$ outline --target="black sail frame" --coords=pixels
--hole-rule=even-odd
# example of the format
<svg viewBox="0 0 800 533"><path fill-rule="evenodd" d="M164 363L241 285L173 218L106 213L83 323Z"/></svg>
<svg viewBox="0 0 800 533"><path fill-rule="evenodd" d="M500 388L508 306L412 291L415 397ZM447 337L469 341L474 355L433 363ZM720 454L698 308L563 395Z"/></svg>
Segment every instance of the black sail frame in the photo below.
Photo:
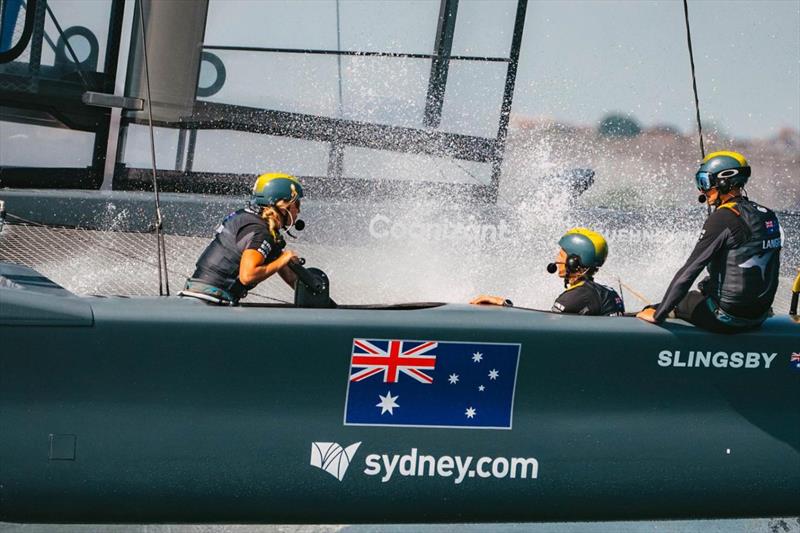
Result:
<svg viewBox="0 0 800 533"><path fill-rule="evenodd" d="M180 129L178 158L184 165L182 169L160 172L160 184L164 191L210 193L228 193L241 191L254 175L212 172L196 172L192 170L196 132L200 130L228 130L279 136L331 143L326 176L302 176L310 191L336 196L336 180L345 179L342 174L344 147L350 146L451 158L492 165L489 184L473 183L457 184L437 182L435 186L451 192L461 192L493 202L497 196L528 0L517 0L509 57L451 55L456 24L459 0L441 0L434 49L432 54L242 46L204 45L203 50L318 55L427 59L431 61L431 72L426 96L423 123L426 129L420 129L237 105L204 101L196 102L193 114L176 123L159 122L157 126ZM439 131L450 64L454 61L505 63L507 67L496 136L491 138ZM148 169L119 166L115 172L114 189L149 190ZM348 195L393 189L390 185L376 185L382 180L363 180L346 177ZM140 120L129 119L129 123L144 123ZM186 146L186 131L189 131L189 142ZM396 193L403 187L394 187Z"/></svg>
<svg viewBox="0 0 800 533"><path fill-rule="evenodd" d="M425 101L423 128L414 128L197 100L190 115L172 123L160 122L155 125L179 130L179 148L174 171L163 171L162 183L163 191L215 193L240 192L242 184L249 182L253 175L218 172L195 172L193 166L198 130L228 130L325 142L331 144L326 176L304 176L310 190L335 195L337 181L347 181L348 190L369 194L370 190L392 188L389 180L361 180L343 177L344 147L350 146L413 154L421 154L492 165L489 183L435 183L436 187L494 201L498 190L528 0L517 0L512 39L508 57L490 57L451 55L460 0L440 0L439 16L432 54L205 45L204 50L321 55L426 59L431 61L431 71ZM111 120L108 111L90 107L81 103L73 88L62 104L53 89L41 94L0 94L0 105L27 110L29 117L31 111L41 111L57 117L61 125L96 134L92 166L86 169L22 168L0 168L0 185L14 187L40 187L43 182L62 188L100 188ZM460 61L506 64L506 73L496 136L485 137L440 131L440 127L450 65ZM126 0L113 0L104 73L90 78L93 90L112 92L122 29L122 8ZM151 187L148 169L129 167L119 162L125 146L126 125L140 123L141 119L123 116L112 188L122 190L147 190ZM32 46L39 49L42 39L34 26ZM39 0L40 20L47 0ZM34 72L39 65L30 65Z"/></svg>

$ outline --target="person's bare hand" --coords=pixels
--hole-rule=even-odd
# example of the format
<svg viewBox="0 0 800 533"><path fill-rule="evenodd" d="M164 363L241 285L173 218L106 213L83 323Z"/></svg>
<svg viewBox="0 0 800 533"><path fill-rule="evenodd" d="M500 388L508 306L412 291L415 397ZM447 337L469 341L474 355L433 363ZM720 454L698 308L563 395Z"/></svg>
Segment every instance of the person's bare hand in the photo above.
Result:
<svg viewBox="0 0 800 533"><path fill-rule="evenodd" d="M636 317L647 322L653 323L653 324L657 323L654 317L656 310L655 308L645 308L636 315Z"/></svg>
<svg viewBox="0 0 800 533"><path fill-rule="evenodd" d="M295 252L289 249L284 249L279 259L282 261L283 265L287 265L291 260L297 261L299 258Z"/></svg>
<svg viewBox="0 0 800 533"><path fill-rule="evenodd" d="M475 305L494 305L501 306L505 305L505 298L499 296L483 295L479 295L471 300L469 303Z"/></svg>

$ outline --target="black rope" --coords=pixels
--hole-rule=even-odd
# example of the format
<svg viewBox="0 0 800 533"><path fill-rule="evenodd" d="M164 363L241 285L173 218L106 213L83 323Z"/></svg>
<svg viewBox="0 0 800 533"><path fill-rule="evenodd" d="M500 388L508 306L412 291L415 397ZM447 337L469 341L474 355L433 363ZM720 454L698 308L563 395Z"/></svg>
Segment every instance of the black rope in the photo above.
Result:
<svg viewBox="0 0 800 533"><path fill-rule="evenodd" d="M698 127L699 139L701 154L701 159L705 159L705 152L702 128L698 94L695 71L695 67L693 53L689 20L688 5L687 0L683 0L685 18L686 32L690 61L695 104L696 110L696 118Z"/></svg>
<svg viewBox="0 0 800 533"><path fill-rule="evenodd" d="M142 42L148 109L148 120L150 139L152 172L155 206L155 228L157 240L159 295L170 296L165 242L162 230L163 226L163 221L161 212L157 177L152 108L152 102L147 51L147 44L145 32L145 21L143 5L144 0L138 0L140 20L140 33Z"/></svg>

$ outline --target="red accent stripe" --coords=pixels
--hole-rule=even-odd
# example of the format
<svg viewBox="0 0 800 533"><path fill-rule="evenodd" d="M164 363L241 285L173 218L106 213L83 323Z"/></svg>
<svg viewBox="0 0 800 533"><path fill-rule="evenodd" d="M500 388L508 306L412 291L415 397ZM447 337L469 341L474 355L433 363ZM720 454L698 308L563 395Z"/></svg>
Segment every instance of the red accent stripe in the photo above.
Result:
<svg viewBox="0 0 800 533"><path fill-rule="evenodd" d="M357 382L365 379L372 376L379 372L383 371L383 369L381 368L374 368L372 370L359 375L359 374L353 375L355 376L351 378L351 381L353 381Z"/></svg>
<svg viewBox="0 0 800 533"><path fill-rule="evenodd" d="M393 366L427 368L433 369L435 367L436 357L406 357L398 356L392 364ZM387 357L362 355L355 354L352 359L352 364L368 366L381 365L385 366L389 365Z"/></svg>

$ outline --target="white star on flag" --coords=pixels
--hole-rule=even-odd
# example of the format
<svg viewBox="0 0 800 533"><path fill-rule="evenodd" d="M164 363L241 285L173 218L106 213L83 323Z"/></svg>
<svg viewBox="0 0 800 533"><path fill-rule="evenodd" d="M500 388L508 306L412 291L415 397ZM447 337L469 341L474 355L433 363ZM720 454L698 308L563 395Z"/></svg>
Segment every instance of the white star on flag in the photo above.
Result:
<svg viewBox="0 0 800 533"><path fill-rule="evenodd" d="M456 384L459 380L459 375L454 373L449 376L448 380L450 384Z"/></svg>
<svg viewBox="0 0 800 533"><path fill-rule="evenodd" d="M495 370L497 369L493 369L489 372L488 377L492 380L496 380L499 375L499 371Z"/></svg>
<svg viewBox="0 0 800 533"><path fill-rule="evenodd" d="M484 385L480 385L478 388L479 391L483 391L485 390L485 386Z"/></svg>
<svg viewBox="0 0 800 533"><path fill-rule="evenodd" d="M399 397L399 395L392 397L390 390L385 397L379 394L380 402L375 407L381 407L381 416L388 411L390 415L393 415L393 408L400 406L395 402Z"/></svg>
<svg viewBox="0 0 800 533"><path fill-rule="evenodd" d="M468 407L465 413L466 417L471 419L475 417L476 413L476 409L472 407Z"/></svg>
<svg viewBox="0 0 800 533"><path fill-rule="evenodd" d="M479 362L482 360L483 356L484 355L480 352L475 352L472 357L472 360L475 362Z"/></svg>

